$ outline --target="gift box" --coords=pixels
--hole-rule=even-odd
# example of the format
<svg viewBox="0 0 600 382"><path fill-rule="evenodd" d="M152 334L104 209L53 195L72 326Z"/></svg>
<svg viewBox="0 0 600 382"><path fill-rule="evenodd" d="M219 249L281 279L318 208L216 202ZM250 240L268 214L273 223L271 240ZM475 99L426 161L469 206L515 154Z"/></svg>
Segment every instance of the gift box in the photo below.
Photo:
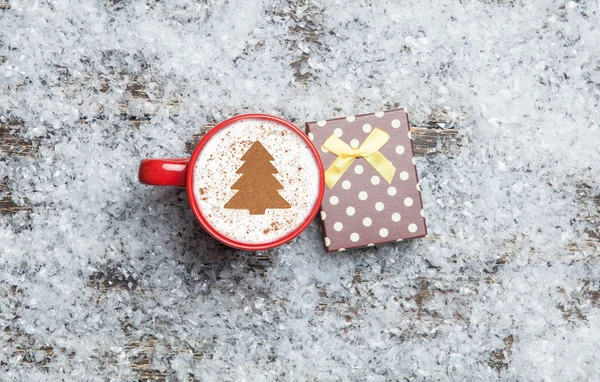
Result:
<svg viewBox="0 0 600 382"><path fill-rule="evenodd" d="M407 111L401 109L306 123L306 130L310 139L319 150L324 165L326 185L320 214L327 252L343 251L347 249L371 246L427 236L427 232L408 118Z"/></svg>

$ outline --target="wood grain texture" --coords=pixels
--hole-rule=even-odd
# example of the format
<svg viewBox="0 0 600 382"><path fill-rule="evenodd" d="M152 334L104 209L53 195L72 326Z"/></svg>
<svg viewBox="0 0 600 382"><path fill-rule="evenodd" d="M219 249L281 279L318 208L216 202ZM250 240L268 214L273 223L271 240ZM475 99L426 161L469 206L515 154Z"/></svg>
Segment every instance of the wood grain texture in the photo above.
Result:
<svg viewBox="0 0 600 382"><path fill-rule="evenodd" d="M4 123L0 122L0 151L6 155L11 156L31 157L37 152L41 139L40 137L34 140L30 140L20 137L20 130L23 124L19 121L11 121Z"/></svg>
<svg viewBox="0 0 600 382"><path fill-rule="evenodd" d="M431 125L425 124L418 126L411 126L411 131L413 138L413 143L416 156L422 156L440 154L449 154L453 148L460 144L460 137L456 129L449 129L445 130L432 128ZM186 144L186 152L191 153L202 137L211 129L217 125L215 121L201 127L200 132L194 135ZM304 125L296 125L302 130L304 130Z"/></svg>
<svg viewBox="0 0 600 382"><path fill-rule="evenodd" d="M491 367L495 369L499 372L508 367L512 347L514 342L514 338L512 334L503 339L504 347L493 350L490 354L490 358L487 364Z"/></svg>
<svg viewBox="0 0 600 382"><path fill-rule="evenodd" d="M30 157L34 156L38 149L41 139L30 140L22 138L19 133L23 123L16 121L10 121L4 123L0 122L0 153L9 157L13 156L20 157ZM18 205L13 202L10 192L6 192L6 184L9 179L0 179L0 214L13 214L22 211L28 211L33 208L29 205Z"/></svg>
<svg viewBox="0 0 600 382"><path fill-rule="evenodd" d="M6 193L0 199L0 215L5 214L14 214L21 211L31 211L33 207L29 205L18 205L12 201L12 197L10 193ZM0 184L0 192L6 185L4 184Z"/></svg>
<svg viewBox="0 0 600 382"><path fill-rule="evenodd" d="M323 14L321 9L311 2L288 0L283 2L282 11L276 11L274 15L281 18L281 22L285 25L289 25L287 37L285 42L291 53L292 61L288 64L294 72L295 81L306 85L310 80L316 80L317 76L313 69L308 64L311 50L316 49L321 44L320 40L324 30L322 23Z"/></svg>
<svg viewBox="0 0 600 382"><path fill-rule="evenodd" d="M575 217L579 220L582 220L586 222L588 226L587 232L590 238L595 241L600 243L600 195L594 195L592 188L588 185L583 183L578 186L578 190L577 192L583 212L579 216Z"/></svg>

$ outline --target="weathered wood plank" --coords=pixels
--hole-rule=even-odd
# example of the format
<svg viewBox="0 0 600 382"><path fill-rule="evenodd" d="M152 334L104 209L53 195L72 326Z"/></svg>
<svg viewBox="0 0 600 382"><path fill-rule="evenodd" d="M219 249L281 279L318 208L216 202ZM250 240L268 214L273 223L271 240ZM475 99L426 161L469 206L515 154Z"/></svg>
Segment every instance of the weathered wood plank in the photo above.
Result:
<svg viewBox="0 0 600 382"><path fill-rule="evenodd" d="M413 143L416 156L422 156L436 154L449 153L452 148L460 143L460 137L455 129L449 129L445 130L432 128L426 124L418 126L411 126L411 131L413 138ZM218 124L215 122L211 122L200 128L200 132L192 137L186 144L186 152L191 153L202 137L211 129ZM304 130L303 124L299 128Z"/></svg>
<svg viewBox="0 0 600 382"><path fill-rule="evenodd" d="M34 155L38 150L41 138L37 138L33 140L22 139L19 135L19 131L23 124L19 121L9 121L11 122L4 123L0 122L0 152L6 153L9 156L17 156L30 157Z"/></svg>
<svg viewBox="0 0 600 382"><path fill-rule="evenodd" d="M316 80L317 76L308 64L311 51L315 49L321 44L320 39L324 32L322 24L323 14L322 9L311 3L303 1L288 0L283 2L282 6L277 8L281 9L274 12L274 16L282 18L282 24L289 24L288 33L285 42L291 54L291 60L289 66L294 72L295 81L306 85L310 80Z"/></svg>
<svg viewBox="0 0 600 382"><path fill-rule="evenodd" d="M505 347L493 350L490 354L490 358L487 365L495 369L499 372L508 367L511 350L514 342L514 338L512 334L504 338L504 346Z"/></svg>
<svg viewBox="0 0 600 382"><path fill-rule="evenodd" d="M26 205L20 206L16 204L12 201L11 194L5 194L0 200L0 215L5 214L13 214L22 211L30 211L34 207ZM0 184L0 187L4 187L5 185Z"/></svg>
<svg viewBox="0 0 600 382"><path fill-rule="evenodd" d="M0 199L0 215L5 214L13 214L22 211L30 211L33 207L29 205L24 205L20 206L16 204L12 201L11 193L5 193ZM6 187L6 179L0 182L0 195L2 195Z"/></svg>
<svg viewBox="0 0 600 382"><path fill-rule="evenodd" d="M576 218L585 221L588 225L588 234L591 239L600 243L600 195L594 195L591 187L584 183L578 186L577 192L582 208L585 212Z"/></svg>
<svg viewBox="0 0 600 382"><path fill-rule="evenodd" d="M0 122L0 152L4 155L10 156L29 157L33 156L37 152L41 139L30 140L24 139L19 136L19 131L23 124L18 121L10 121L5 123ZM0 214L13 214L22 211L28 211L33 208L29 205L18 205L13 202L10 193L5 193L7 179L0 179Z"/></svg>
<svg viewBox="0 0 600 382"><path fill-rule="evenodd" d="M137 282L131 275L125 276L119 271L119 267L109 267L106 271L100 271L89 276L89 281L91 286L97 288L101 293L105 293L112 289L132 291L137 288Z"/></svg>

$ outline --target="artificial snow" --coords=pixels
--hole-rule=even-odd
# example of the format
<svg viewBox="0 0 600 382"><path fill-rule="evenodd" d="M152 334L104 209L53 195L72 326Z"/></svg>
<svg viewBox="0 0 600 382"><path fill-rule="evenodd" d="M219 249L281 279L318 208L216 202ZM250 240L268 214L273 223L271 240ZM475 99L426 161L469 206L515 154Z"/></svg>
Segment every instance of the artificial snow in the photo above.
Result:
<svg viewBox="0 0 600 382"><path fill-rule="evenodd" d="M10 0L0 12L0 121L21 121L20 138L42 140L34 157L0 154L0 199L8 194L17 205L33 205L32 210L0 215L0 380L138 380L148 373L172 380L415 380L600 380L600 324L598 247L585 245L591 204L581 203L577 192L584 186L592 196L600 194L600 45L600 10L597 2L525 1L286 1L28 1ZM266 253L247 253L225 248L203 232L193 217L183 190L143 186L137 183L137 165L143 157L186 157L185 144L205 122L218 121L243 112L266 112L300 123L405 106L415 122L439 112L452 119L462 138L451 154L417 158L430 238L327 256L316 222L291 243ZM150 100L132 98L137 81Z"/></svg>

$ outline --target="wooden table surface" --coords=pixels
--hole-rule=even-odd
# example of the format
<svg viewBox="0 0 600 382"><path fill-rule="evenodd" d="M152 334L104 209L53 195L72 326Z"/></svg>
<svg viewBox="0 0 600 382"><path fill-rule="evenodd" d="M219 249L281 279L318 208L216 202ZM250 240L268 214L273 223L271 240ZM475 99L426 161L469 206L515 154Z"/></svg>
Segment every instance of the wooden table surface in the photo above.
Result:
<svg viewBox="0 0 600 382"><path fill-rule="evenodd" d="M448 160L453 160L451 155L469 142L460 135L460 121L450 121L443 110L434 110L426 121L413 122L411 127L417 156L445 155ZM136 380L165 380L172 372L152 370L152 353L158 348L174 357L179 352L193 352L194 358L199 359L211 356L210 344L200 344L193 346L187 343L176 344L162 343L159 338L147 337L141 341L133 340L125 347L138 349L135 356L130 359ZM31 157L35 161L39 147L44 144L42 139L32 140L24 139L20 134L22 123L16 119L0 124L0 151L11 156ZM600 195L591 194L590 187L582 182L578 193L582 212L572 218L589 222L587 245L596 249L600 244ZM153 115L147 115L142 118L133 115L128 111L133 100L138 107L140 102L150 104L157 102L169 105L171 112L176 114L180 100L150 100L144 88L148 85L131 79L121 103L121 118L134 126L150 122ZM317 43L321 32L315 22L316 11L309 8L299 16L292 12L279 15L291 21L289 33L293 38L289 43L291 53L296 51L298 40L308 45ZM118 269L108 269L90 277L88 287L97 289L98 298L110 296L109 292L124 289L133 294L145 292L136 285L135 279L121 278ZM52 360L60 350L41 346L31 339L30 346L17 348L15 352L20 354L9 354L9 358L20 355L20 363L38 365L41 369ZM418 309L416 319L434 321L438 318L435 311L429 311L423 308L424 302L437 293L458 293L458 291L437 290L431 281L423 277L413 299ZM0 179L0 215L6 216L18 213L27 213L35 208L26 201L17 203L5 189L10 179ZM504 348L490 349L488 366L499 371L507 366L506 354L510 353L513 342L513 335L504 338ZM310 52L302 52L289 64L294 68L296 81L304 84L311 79L310 71L304 69ZM247 266L260 273L270 266L269 251L252 256ZM600 292L588 290L585 284L590 280L583 280L583 297L591 304L600 305ZM191 152L202 135L216 124L212 123L205 126L185 144L187 152ZM496 261L495 271L511 260L513 254L510 245ZM586 319L575 304L563 307L565 319L574 315L581 319ZM335 309L335 301L328 301L325 295L320 309ZM13 338L26 335L10 327L2 328ZM0 12L10 9L10 2L0 1ZM400 106L391 99L386 106L391 109ZM18 294L18 286L11 286L11 293ZM494 280L494 272L489 275L490 283ZM573 244L570 251L578 251L577 247ZM111 84L99 90L106 92ZM330 115L336 115L337 110L331 110ZM423 240L437 240L434 236ZM356 274L355 279L360 281L360 274ZM117 360L106 359L109 363ZM122 329L127 332L126 324ZM584 212L592 210L592 214Z"/></svg>

